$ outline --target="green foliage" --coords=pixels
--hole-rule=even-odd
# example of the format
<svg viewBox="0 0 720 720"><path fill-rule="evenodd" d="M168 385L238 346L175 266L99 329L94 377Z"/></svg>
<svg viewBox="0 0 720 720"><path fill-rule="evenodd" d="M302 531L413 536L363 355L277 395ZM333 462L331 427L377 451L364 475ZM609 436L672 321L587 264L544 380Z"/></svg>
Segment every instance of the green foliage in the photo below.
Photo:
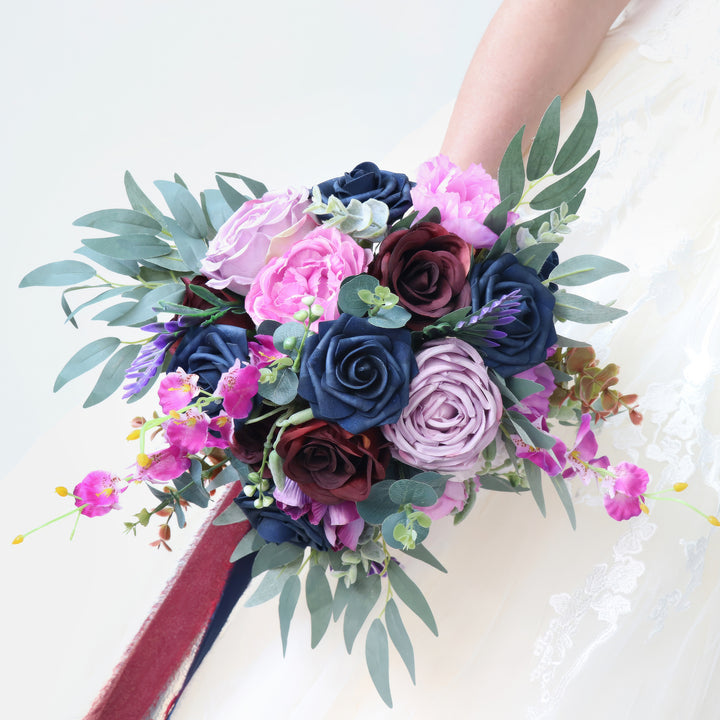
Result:
<svg viewBox="0 0 720 720"><path fill-rule="evenodd" d="M512 195L522 196L525 183L525 171L522 153L522 142L525 126L523 126L516 134L511 141L506 150L501 161L498 172L498 182L501 201Z"/></svg>
<svg viewBox="0 0 720 720"><path fill-rule="evenodd" d="M203 239L208 233L208 226L201 206L189 190L181 184L174 182L159 180L153 184L159 189L178 224L186 234L194 238Z"/></svg>
<svg viewBox="0 0 720 720"><path fill-rule="evenodd" d="M396 563L390 562L387 570L389 581L393 590L397 593L398 597L424 622L434 635L438 635L437 625L429 606L422 593L415 584Z"/></svg>
<svg viewBox="0 0 720 720"><path fill-rule="evenodd" d="M237 211L250 198L244 195L239 192L220 176L216 174L216 180L218 187L226 202L233 211Z"/></svg>
<svg viewBox="0 0 720 720"><path fill-rule="evenodd" d="M111 356L120 343L120 339L113 337L97 339L86 345L74 354L60 372L54 384L53 391L56 392L68 382L96 366Z"/></svg>
<svg viewBox="0 0 720 720"><path fill-rule="evenodd" d="M242 510L237 504L233 502L219 515L213 520L213 525L218 526L222 526L246 521L247 518ZM148 487L152 489L152 485Z"/></svg>
<svg viewBox="0 0 720 720"><path fill-rule="evenodd" d="M379 694L388 707L392 707L392 701L389 682L389 658L387 634L384 626L379 619L375 619L371 625L366 638L366 645L365 650L367 666L372 680Z"/></svg>
<svg viewBox="0 0 720 720"><path fill-rule="evenodd" d="M555 294L555 301L554 313L555 317L561 320L569 320L586 324L610 322L627 314L625 310L604 305L564 291L560 291Z"/></svg>
<svg viewBox="0 0 720 720"><path fill-rule="evenodd" d="M268 187L261 182L240 174L229 172L219 172L215 175L226 177L242 180L241 181L245 184L249 191L253 194L255 198L259 198L268 191Z"/></svg>
<svg viewBox="0 0 720 720"><path fill-rule="evenodd" d="M90 394L83 404L84 408L90 407L101 402L114 393L122 384L125 378L125 373L139 352L140 345L126 345L115 352L106 363L97 381Z"/></svg>
<svg viewBox="0 0 720 720"><path fill-rule="evenodd" d="M356 506L359 514L365 521L371 524L378 525L382 523L386 517L397 511L398 505L390 497L389 492L394 480L385 480L378 483L372 484L368 497L364 500L357 503Z"/></svg>
<svg viewBox="0 0 720 720"><path fill-rule="evenodd" d="M611 259L593 255L582 255L569 258L556 266L549 276L549 280L559 285L572 286L577 286L589 283L617 273L628 272L628 268L623 264Z"/></svg>
<svg viewBox="0 0 720 720"><path fill-rule="evenodd" d="M260 550L266 543L258 533L254 529L250 529L238 543L230 557L230 562L235 562L240 559Z"/></svg>
<svg viewBox="0 0 720 720"><path fill-rule="evenodd" d="M326 632L332 615L332 593L324 569L318 565L313 565L309 570L306 581L306 603L311 616L311 648L316 647Z"/></svg>
<svg viewBox="0 0 720 720"><path fill-rule="evenodd" d="M391 598L386 605L385 610L385 619L388 632L393 643L408 670L413 683L415 685L415 673L414 654L411 641L402 621L399 611L395 602Z"/></svg>
<svg viewBox="0 0 720 720"><path fill-rule="evenodd" d="M291 622L299 597L301 590L301 583L300 578L296 575L290 575L284 585L280 594L278 609L280 624L283 657L286 653L289 630Z"/></svg>
<svg viewBox="0 0 720 720"><path fill-rule="evenodd" d="M553 242L547 243L542 242L530 245L515 253L516 258L521 264L539 272L545 262L551 253L559 245Z"/></svg>
<svg viewBox="0 0 720 720"><path fill-rule="evenodd" d="M424 544L419 544L414 548L403 549L404 553L409 556L427 564L444 573L448 573L446 569L432 553L427 548Z"/></svg>
<svg viewBox="0 0 720 720"><path fill-rule="evenodd" d="M590 158L572 172L558 180L537 194L530 202L530 207L535 210L547 210L558 206L562 201L579 193L595 169L599 158L599 151L596 151Z"/></svg>
<svg viewBox="0 0 720 720"><path fill-rule="evenodd" d="M505 230L508 221L507 214L516 207L520 199L520 193L513 193L504 198L497 206L490 211L482 223L498 236Z"/></svg>
<svg viewBox="0 0 720 720"><path fill-rule="evenodd" d="M545 518L546 510L542 486L542 474L540 468L536 465L528 460L524 460L523 465L527 481L532 495L540 511Z"/></svg>
<svg viewBox="0 0 720 720"><path fill-rule="evenodd" d="M152 217L142 212L124 209L109 209L89 213L74 221L73 225L93 228L117 235L132 235L142 234L153 236L162 231L162 225Z"/></svg>
<svg viewBox="0 0 720 720"><path fill-rule="evenodd" d="M252 571L252 576L255 577L268 570L282 567L291 563L302 557L304 550L303 548L291 543L286 542L281 544L271 543L267 543L260 548L254 561Z"/></svg>
<svg viewBox="0 0 720 720"><path fill-rule="evenodd" d="M360 630L380 596L381 590L381 581L379 575L360 576L353 585L347 603L343 628L343 634L347 652L351 653L354 642Z"/></svg>
<svg viewBox="0 0 720 720"><path fill-rule="evenodd" d="M562 475L551 476L551 481L565 509L573 529L574 531L576 528L576 517L572 498L566 482Z"/></svg>
<svg viewBox="0 0 720 720"><path fill-rule="evenodd" d="M496 474L482 474L477 477L478 480L482 489L503 492L513 492L518 494L527 491L528 488L514 485L508 480Z"/></svg>
<svg viewBox="0 0 720 720"><path fill-rule="evenodd" d="M598 125L598 119L596 107L591 93L587 91L582 115L577 124L563 145L555 160L553 167L554 174L561 175L567 172L577 164L585 155L592 145Z"/></svg>
<svg viewBox="0 0 720 720"><path fill-rule="evenodd" d="M95 268L79 261L65 260L46 264L37 268L24 276L19 284L19 288L34 286L64 286L84 282L95 276Z"/></svg>
<svg viewBox="0 0 720 720"><path fill-rule="evenodd" d="M544 113L528 155L527 172L527 179L531 181L540 179L550 168L557 152L560 130L560 97L556 96Z"/></svg>

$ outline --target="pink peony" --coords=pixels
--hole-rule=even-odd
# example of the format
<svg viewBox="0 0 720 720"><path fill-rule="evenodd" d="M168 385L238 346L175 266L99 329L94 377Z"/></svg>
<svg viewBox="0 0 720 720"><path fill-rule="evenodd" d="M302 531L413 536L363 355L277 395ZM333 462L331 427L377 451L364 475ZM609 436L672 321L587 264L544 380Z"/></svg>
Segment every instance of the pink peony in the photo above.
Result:
<svg viewBox="0 0 720 720"><path fill-rule="evenodd" d="M418 373L410 383L409 400L397 423L383 426L383 432L392 445L392 453L404 462L430 470L460 471L472 468L478 460L482 451L496 436L501 419L503 407L499 391L489 378L486 367L477 351L470 344L455 338L444 338L424 345L417 357Z"/></svg>
<svg viewBox="0 0 720 720"><path fill-rule="evenodd" d="M488 214L500 201L499 191L497 181L484 171L481 165L473 164L464 172L444 155L439 155L422 164L418 170L417 183L411 191L413 206L421 218L435 206L439 209L441 217L441 225L448 231L456 234L476 248L490 248L498 237L482 223ZM509 213L508 221L513 221L516 216Z"/></svg>
<svg viewBox="0 0 720 720"><path fill-rule="evenodd" d="M264 320L284 322L291 320L296 312L304 307L301 301L304 296L313 296L324 309L323 320L332 320L338 318L337 300L342 279L365 272L371 258L371 251L362 249L352 238L331 227L318 227L296 243L280 257L272 259L257 275L246 298L245 308L257 326ZM313 325L313 329L317 330L317 320Z"/></svg>
<svg viewBox="0 0 720 720"><path fill-rule="evenodd" d="M630 463L624 462L608 469L615 475L612 486L604 498L604 505L609 515L614 519L619 521L628 519L641 514L641 502L644 502L643 494L646 490L649 479L648 473L643 469Z"/></svg>
<svg viewBox="0 0 720 720"><path fill-rule="evenodd" d="M223 224L210 244L201 266L201 273L209 278L207 286L217 289L228 289L242 295L247 293L254 278L270 259L281 255L298 239L302 237L317 224L304 210L310 206L307 189L288 189L280 192L267 192L261 198L247 201Z"/></svg>
<svg viewBox="0 0 720 720"><path fill-rule="evenodd" d="M73 489L73 495L76 496L75 503L76 507L86 506L79 512L89 517L94 517L104 515L114 509L119 509L119 496L127 487L118 488L121 482L119 478L105 471L92 471Z"/></svg>

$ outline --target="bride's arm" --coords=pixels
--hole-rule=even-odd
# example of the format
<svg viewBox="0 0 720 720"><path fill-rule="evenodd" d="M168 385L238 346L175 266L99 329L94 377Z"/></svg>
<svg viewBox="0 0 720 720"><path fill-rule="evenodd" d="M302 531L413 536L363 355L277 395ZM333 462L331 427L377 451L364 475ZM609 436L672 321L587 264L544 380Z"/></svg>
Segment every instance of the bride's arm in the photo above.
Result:
<svg viewBox="0 0 720 720"><path fill-rule="evenodd" d="M629 0L505 0L488 27L474 55L465 77L453 111L442 149L454 162L465 168L470 162L481 162L487 171L495 176L503 152L515 132L525 123L525 140L532 138L543 112L554 96L565 94L588 64L613 21Z"/></svg>

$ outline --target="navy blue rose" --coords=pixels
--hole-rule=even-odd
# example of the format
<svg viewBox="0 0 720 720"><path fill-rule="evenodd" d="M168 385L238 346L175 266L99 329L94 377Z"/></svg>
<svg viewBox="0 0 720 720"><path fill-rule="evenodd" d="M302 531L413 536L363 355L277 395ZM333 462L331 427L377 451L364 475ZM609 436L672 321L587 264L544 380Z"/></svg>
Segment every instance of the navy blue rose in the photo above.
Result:
<svg viewBox="0 0 720 720"><path fill-rule="evenodd" d="M279 544L285 542L304 547L309 546L317 550L326 551L332 549L320 525L313 525L306 517L301 517L295 520L281 510L274 504L266 508L258 509L254 507L254 499L246 496L242 492L234 501L243 511L251 525L265 541Z"/></svg>
<svg viewBox="0 0 720 720"><path fill-rule="evenodd" d="M329 196L334 194L346 207L353 198L363 202L370 199L375 199L386 204L389 209L389 224L400 218L411 206L410 192L412 185L407 176L401 173L396 173L380 170L373 162L362 162L351 171L339 177L324 181L318 185L323 201L327 203Z"/></svg>
<svg viewBox="0 0 720 720"><path fill-rule="evenodd" d="M366 319L343 314L336 320L319 323L319 334L310 336L306 342L302 357L298 393L308 401L315 417L336 423L349 432L357 434L379 425L396 422L408 402L409 384L418 371L411 345L410 332L404 329L390 329L374 326Z"/></svg>
<svg viewBox="0 0 720 720"><path fill-rule="evenodd" d="M189 328L178 345L167 369L168 372L173 372L179 367L189 373L198 375L198 383L201 388L209 393L214 393L221 375L229 370L238 358L243 363L249 359L246 330L230 325L212 325L204 327L196 326ZM221 404L216 403L205 407L205 411L211 415L218 414Z"/></svg>
<svg viewBox="0 0 720 720"><path fill-rule="evenodd" d="M508 335L495 340L499 346L485 349L481 353L486 365L504 377L512 376L544 361L547 349L557 341L553 315L555 300L553 293L543 285L535 271L519 263L513 254L503 254L500 258L474 266L470 274L473 311L515 290L520 290L520 309L511 323L498 328Z"/></svg>
<svg viewBox="0 0 720 720"><path fill-rule="evenodd" d="M559 265L559 257L556 251L552 251L544 263L538 274L541 280L548 280L550 273ZM551 282L548 286L553 293L558 290L557 284Z"/></svg>

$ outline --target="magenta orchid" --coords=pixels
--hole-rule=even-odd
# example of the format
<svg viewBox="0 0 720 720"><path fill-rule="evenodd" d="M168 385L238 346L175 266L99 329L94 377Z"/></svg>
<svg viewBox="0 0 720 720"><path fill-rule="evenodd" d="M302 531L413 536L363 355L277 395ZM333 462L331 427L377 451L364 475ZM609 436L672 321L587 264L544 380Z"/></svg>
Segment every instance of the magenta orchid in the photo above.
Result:
<svg viewBox="0 0 720 720"><path fill-rule="evenodd" d="M211 421L210 417L205 413L194 407L181 414L174 410L170 414L170 419L164 424L165 436L170 445L175 446L187 454L197 453L209 444L208 433Z"/></svg>
<svg viewBox="0 0 720 720"><path fill-rule="evenodd" d="M181 448L172 445L149 455L139 454L133 479L138 481L165 482L172 480L180 476L190 468L191 460Z"/></svg>
<svg viewBox="0 0 720 720"><path fill-rule="evenodd" d="M198 380L198 376L194 374L188 374L179 367L176 371L169 373L161 380L158 391L160 405L164 413L168 413L174 410L178 411L184 408L192 402L193 398L199 394Z"/></svg>
<svg viewBox="0 0 720 720"><path fill-rule="evenodd" d="M567 455L567 466L563 474L563 478L579 477L586 486L593 480L601 479L601 474L597 469L607 469L610 463L606 456L596 457L598 450L598 444L594 434L590 428L591 420L591 414L583 414L577 433L574 447Z"/></svg>
<svg viewBox="0 0 720 720"><path fill-rule="evenodd" d="M649 480L648 473L643 469L631 463L623 462L608 469L612 474L612 482L604 498L604 505L609 515L614 519L620 521L639 515L645 506L643 494L646 490Z"/></svg>
<svg viewBox="0 0 720 720"><path fill-rule="evenodd" d="M242 365L240 360L236 360L233 366L221 376L215 394L223 399L223 407L228 416L234 419L243 419L247 417L253 408L253 400L257 393L260 375L260 370L254 365Z"/></svg>
<svg viewBox="0 0 720 720"><path fill-rule="evenodd" d="M120 509L119 500L120 494L127 489L127 485L121 487L121 480L116 476L105 471L92 471L82 481L75 486L73 493L76 507L81 508L80 513L89 517L103 516L113 509Z"/></svg>
<svg viewBox="0 0 720 720"><path fill-rule="evenodd" d="M286 356L277 350L273 342L273 336L257 334L253 341L248 342L249 351L251 364L260 369L267 367L276 360Z"/></svg>

